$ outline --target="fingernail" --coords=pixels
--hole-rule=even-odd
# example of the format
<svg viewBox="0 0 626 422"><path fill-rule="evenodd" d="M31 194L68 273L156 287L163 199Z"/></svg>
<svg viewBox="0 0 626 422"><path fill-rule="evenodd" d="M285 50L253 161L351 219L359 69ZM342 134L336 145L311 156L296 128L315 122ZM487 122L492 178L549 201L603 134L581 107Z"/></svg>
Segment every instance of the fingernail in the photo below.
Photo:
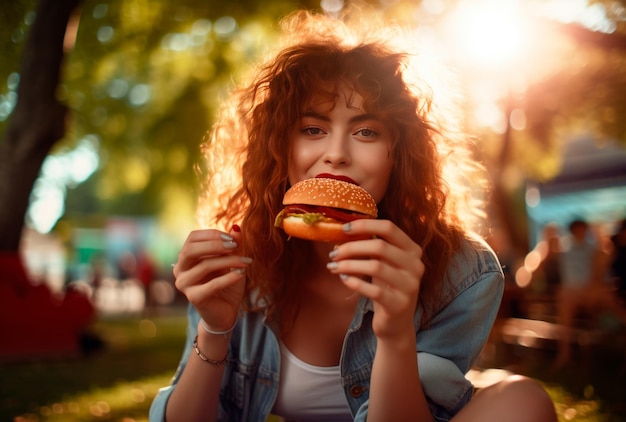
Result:
<svg viewBox="0 0 626 422"><path fill-rule="evenodd" d="M330 262L328 263L327 264L327 269L333 270L338 268L338 263L336 262Z"/></svg>
<svg viewBox="0 0 626 422"><path fill-rule="evenodd" d="M338 251L336 250L334 250L329 253L329 257L330 259L334 259L338 254Z"/></svg>
<svg viewBox="0 0 626 422"><path fill-rule="evenodd" d="M233 239L233 237L227 234L223 233L221 233L220 236L222 240L228 241L232 241Z"/></svg>
<svg viewBox="0 0 626 422"><path fill-rule="evenodd" d="M242 257L240 258L241 262L242 262L246 264L251 264L253 262L252 258L246 257Z"/></svg>
<svg viewBox="0 0 626 422"><path fill-rule="evenodd" d="M348 275L346 274L339 274L339 276L341 280L345 280L348 279Z"/></svg>
<svg viewBox="0 0 626 422"><path fill-rule="evenodd" d="M226 249L234 249L237 247L237 243L233 241L227 241L223 242L223 247Z"/></svg>
<svg viewBox="0 0 626 422"><path fill-rule="evenodd" d="M235 272L241 275L245 274L245 268L237 268L233 270L235 271L233 272Z"/></svg>
<svg viewBox="0 0 626 422"><path fill-rule="evenodd" d="M342 230L345 232L349 232L351 229L351 223L347 223L342 226Z"/></svg>
<svg viewBox="0 0 626 422"><path fill-rule="evenodd" d="M236 224L233 224L232 229L232 231L236 232L240 232L241 230L240 226Z"/></svg>

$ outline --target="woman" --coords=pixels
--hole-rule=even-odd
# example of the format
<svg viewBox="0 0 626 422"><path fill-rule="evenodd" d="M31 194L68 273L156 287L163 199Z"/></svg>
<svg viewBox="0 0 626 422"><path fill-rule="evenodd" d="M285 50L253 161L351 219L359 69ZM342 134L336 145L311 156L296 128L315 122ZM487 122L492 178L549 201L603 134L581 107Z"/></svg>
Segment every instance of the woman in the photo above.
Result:
<svg viewBox="0 0 626 422"><path fill-rule="evenodd" d="M449 420L463 408L457 420L502 420L507 398L516 399L520 394L554 413L546 394L527 379L480 392L470 403L474 388L464 377L484 345L498 310L503 284L502 271L492 251L470 230L476 214L467 194L472 186L462 183L478 169L468 158L466 140L454 134L453 115L438 116L420 81L411 80L410 56L397 51L370 28L359 23L357 32L335 19L299 11L284 22L287 44L253 75L255 79L232 95L205 148L211 173L203 211L219 210L207 224L225 229L200 229L189 234L174 268L177 287L190 301L188 339L174 383L160 392L151 409L151 420L240 420L263 421L272 413L286 420L372 421ZM273 225L286 190L296 182L321 175L350 180L369 191L378 204L379 219L353 221L343 227L348 234L371 237L336 245L289 238ZM208 202L221 199L218 209ZM233 159L237 173L228 170ZM505 398L496 404L493 394Z"/></svg>

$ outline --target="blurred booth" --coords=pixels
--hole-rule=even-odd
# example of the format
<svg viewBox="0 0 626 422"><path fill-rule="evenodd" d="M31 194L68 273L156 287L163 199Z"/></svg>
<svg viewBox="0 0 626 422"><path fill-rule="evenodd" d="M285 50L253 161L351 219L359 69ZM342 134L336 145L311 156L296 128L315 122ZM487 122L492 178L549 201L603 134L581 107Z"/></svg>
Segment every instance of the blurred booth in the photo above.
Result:
<svg viewBox="0 0 626 422"><path fill-rule="evenodd" d="M545 183L533 181L528 182L526 193L526 205L529 227L529 238L531 247L537 244L545 227L550 224L559 225L565 234L568 224L575 219L583 218L591 224L604 226L610 233L621 219L626 218L626 148L612 141L598 146L591 137L582 137L567 143L563 153L562 169L556 177Z"/></svg>

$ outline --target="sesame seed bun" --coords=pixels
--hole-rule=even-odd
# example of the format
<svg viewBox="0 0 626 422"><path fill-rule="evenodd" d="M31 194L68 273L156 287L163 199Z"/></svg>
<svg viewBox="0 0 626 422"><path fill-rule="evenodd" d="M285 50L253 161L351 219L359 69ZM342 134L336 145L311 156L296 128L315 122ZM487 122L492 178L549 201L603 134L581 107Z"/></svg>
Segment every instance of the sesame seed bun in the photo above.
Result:
<svg viewBox="0 0 626 422"><path fill-rule="evenodd" d="M311 178L299 182L293 185L286 193L283 200L283 205L300 204L323 206L342 209L357 212L371 217L376 219L378 211L376 202L373 197L364 189L357 185L344 181L327 178Z"/></svg>

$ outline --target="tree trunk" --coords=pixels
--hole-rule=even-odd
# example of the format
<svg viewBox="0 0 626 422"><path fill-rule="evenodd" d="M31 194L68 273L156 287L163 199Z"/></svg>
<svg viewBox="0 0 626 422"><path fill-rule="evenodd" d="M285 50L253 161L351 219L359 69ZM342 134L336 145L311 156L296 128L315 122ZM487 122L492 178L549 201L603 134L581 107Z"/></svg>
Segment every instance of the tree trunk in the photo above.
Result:
<svg viewBox="0 0 626 422"><path fill-rule="evenodd" d="M17 93L18 99L14 110L9 119L4 136L0 144L0 255L17 255L24 224L24 218L28 207L30 194L41 168L43 162L54 144L64 136L67 108L57 100L56 93L60 79L62 62L64 57L64 39L69 19L80 0L39 0L36 12L36 17L25 44L20 72L20 82Z"/></svg>
<svg viewBox="0 0 626 422"><path fill-rule="evenodd" d="M511 155L513 146L512 129L510 122L510 116L515 107L514 100L512 94L508 92L505 102L505 115L507 120L504 132L502 138L502 146L495 166L491 167L496 169L492 175L492 194L491 209L495 214L507 236L511 246L511 251L518 257L524 257L528 250L528 242L527 233L519 229L520 226L515 215L511 199L508 194L505 185L505 172L511 161Z"/></svg>
<svg viewBox="0 0 626 422"><path fill-rule="evenodd" d="M81 336L95 314L94 308L87 296L75 290L67 290L60 301L45 284L31 283L20 256L19 249L30 193L39 174L42 163L54 144L64 136L67 108L57 100L56 93L60 80L66 30L72 14L80 0L39 0L36 11L37 15L24 48L17 103L8 123L4 138L0 144L0 302L0 362L50 359L61 357L79 356L81 351Z"/></svg>

